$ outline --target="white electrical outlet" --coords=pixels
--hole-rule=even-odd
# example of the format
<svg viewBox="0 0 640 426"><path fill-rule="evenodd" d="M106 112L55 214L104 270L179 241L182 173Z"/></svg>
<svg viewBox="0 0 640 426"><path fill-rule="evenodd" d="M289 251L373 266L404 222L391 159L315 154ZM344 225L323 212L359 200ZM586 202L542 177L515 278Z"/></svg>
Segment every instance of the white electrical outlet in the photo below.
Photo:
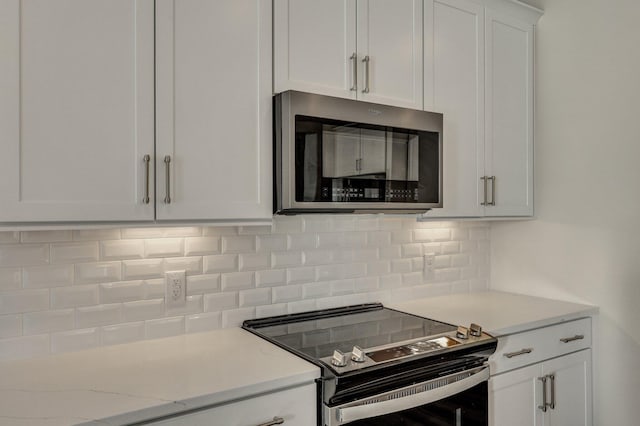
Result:
<svg viewBox="0 0 640 426"><path fill-rule="evenodd" d="M424 262L424 267L423 272L425 277L430 278L432 278L434 272L435 254L431 253L427 254L424 254L423 258Z"/></svg>
<svg viewBox="0 0 640 426"><path fill-rule="evenodd" d="M171 271L165 273L166 286L165 303L167 308L178 307L182 307L186 305L186 270L181 270L179 271Z"/></svg>

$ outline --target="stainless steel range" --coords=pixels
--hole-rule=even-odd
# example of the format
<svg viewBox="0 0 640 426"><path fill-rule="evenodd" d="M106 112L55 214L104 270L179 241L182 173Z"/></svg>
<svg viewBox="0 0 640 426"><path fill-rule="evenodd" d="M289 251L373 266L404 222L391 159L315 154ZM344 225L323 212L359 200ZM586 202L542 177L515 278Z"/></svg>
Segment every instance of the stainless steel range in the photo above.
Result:
<svg viewBox="0 0 640 426"><path fill-rule="evenodd" d="M459 327L387 308L380 304L360 305L245 321L242 327L321 367L322 373L319 383L319 424L323 426L348 425L421 426L488 426L487 382L489 377L488 357L496 350L497 339L483 332L480 326Z"/></svg>

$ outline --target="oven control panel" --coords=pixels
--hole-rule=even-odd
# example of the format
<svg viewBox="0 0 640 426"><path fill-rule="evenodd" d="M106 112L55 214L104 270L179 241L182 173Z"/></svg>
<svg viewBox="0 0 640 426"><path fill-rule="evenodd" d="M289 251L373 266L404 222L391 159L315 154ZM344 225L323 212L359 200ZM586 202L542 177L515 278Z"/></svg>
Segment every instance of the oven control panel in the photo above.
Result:
<svg viewBox="0 0 640 426"><path fill-rule="evenodd" d="M437 338L418 341L410 344L383 349L367 353L367 356L376 362L383 362L393 359L435 351L455 346L461 344L457 341L447 336L443 336Z"/></svg>

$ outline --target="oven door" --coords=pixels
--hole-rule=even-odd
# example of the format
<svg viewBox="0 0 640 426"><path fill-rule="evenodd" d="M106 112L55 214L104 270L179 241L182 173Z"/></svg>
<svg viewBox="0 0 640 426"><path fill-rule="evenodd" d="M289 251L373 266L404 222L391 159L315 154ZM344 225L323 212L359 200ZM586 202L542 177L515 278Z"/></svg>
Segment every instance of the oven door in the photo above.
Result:
<svg viewBox="0 0 640 426"><path fill-rule="evenodd" d="M489 366L483 366L478 368L456 373L406 387L378 394L374 396L333 407L324 406L324 421L326 426L346 425L357 426L488 426L488 390Z"/></svg>

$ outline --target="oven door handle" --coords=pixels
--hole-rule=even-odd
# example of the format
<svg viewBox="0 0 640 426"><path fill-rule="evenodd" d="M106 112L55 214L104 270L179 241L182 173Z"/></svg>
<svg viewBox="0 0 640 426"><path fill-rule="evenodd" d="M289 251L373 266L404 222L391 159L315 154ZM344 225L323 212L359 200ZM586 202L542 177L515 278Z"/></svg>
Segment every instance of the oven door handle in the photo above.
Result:
<svg viewBox="0 0 640 426"><path fill-rule="evenodd" d="M437 379L388 392L374 397L330 409L328 425L332 426L402 411L410 409L441 400L457 394L488 380L490 375L489 366L484 366L473 370L474 374L456 381L454 376L459 376L465 373L457 373ZM447 379L455 381L439 386L440 383L447 383ZM378 402L372 402L377 399L383 399ZM396 396L405 394L409 396Z"/></svg>

